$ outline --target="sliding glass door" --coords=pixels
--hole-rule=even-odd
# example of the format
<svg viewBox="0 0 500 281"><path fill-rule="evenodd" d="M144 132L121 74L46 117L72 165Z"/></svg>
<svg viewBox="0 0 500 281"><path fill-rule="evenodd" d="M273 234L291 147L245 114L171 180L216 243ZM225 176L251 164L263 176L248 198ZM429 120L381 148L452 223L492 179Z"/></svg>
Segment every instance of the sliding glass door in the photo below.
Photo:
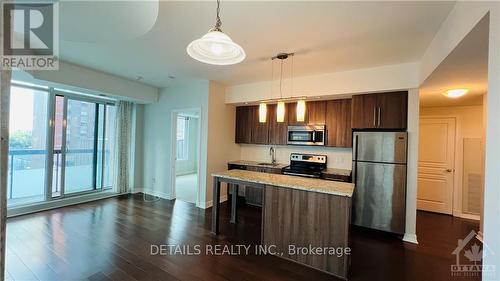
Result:
<svg viewBox="0 0 500 281"><path fill-rule="evenodd" d="M9 160L8 189L8 206L28 204L112 188L112 165L113 161L115 109L113 101L78 94L78 93L38 86L14 83L11 92Z"/></svg>
<svg viewBox="0 0 500 281"><path fill-rule="evenodd" d="M8 164L8 175L7 192L8 204L26 204L45 200L45 179L47 171L46 164L48 155L47 146L48 117L47 110L49 95L47 91L15 86L11 87L10 108L10 128Z"/></svg>
<svg viewBox="0 0 500 281"><path fill-rule="evenodd" d="M97 133L96 122L96 114L97 104L90 102L68 99L67 104L66 124L65 177L64 185L66 194L92 190L95 188L95 170L96 172L95 162Z"/></svg>

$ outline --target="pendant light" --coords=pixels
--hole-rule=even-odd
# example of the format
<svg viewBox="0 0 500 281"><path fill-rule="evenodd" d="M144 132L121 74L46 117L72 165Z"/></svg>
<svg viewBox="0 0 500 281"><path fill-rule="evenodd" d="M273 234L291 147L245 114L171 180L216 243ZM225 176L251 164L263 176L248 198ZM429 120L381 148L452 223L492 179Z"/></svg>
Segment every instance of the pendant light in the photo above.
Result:
<svg viewBox="0 0 500 281"><path fill-rule="evenodd" d="M265 103L260 103L259 108L259 122L261 123L265 123L267 118L267 104Z"/></svg>
<svg viewBox="0 0 500 281"><path fill-rule="evenodd" d="M296 120L299 122L304 122L305 118L306 105L305 100L302 99L297 101L296 114Z"/></svg>
<svg viewBox="0 0 500 281"><path fill-rule="evenodd" d="M277 113L276 117L277 117L276 121L279 123L283 123L285 118L285 103L283 100L283 93L282 89L283 79L283 62L291 56L295 55L292 53L279 53L278 55L272 58L272 60L276 59L280 59L281 60L280 67L280 98L277 103ZM292 72L293 70L293 63L292 65Z"/></svg>
<svg viewBox="0 0 500 281"><path fill-rule="evenodd" d="M222 32L221 28L222 24L220 17L220 0L217 0L216 23L214 27L205 35L199 39L192 41L187 47L187 53L194 59L204 63L215 65L229 65L236 64L244 60L246 56L243 48L231 40L229 36Z"/></svg>

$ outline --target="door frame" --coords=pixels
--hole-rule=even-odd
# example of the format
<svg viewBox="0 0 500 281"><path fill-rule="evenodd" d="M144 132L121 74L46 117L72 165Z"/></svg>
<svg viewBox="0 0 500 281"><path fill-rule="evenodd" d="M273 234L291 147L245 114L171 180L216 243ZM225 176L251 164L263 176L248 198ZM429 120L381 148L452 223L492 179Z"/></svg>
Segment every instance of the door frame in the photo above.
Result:
<svg viewBox="0 0 500 281"><path fill-rule="evenodd" d="M419 120L424 119L437 119L448 118L455 119L455 147L454 168L455 170L453 178L453 185L452 208L452 215L456 217L478 220L481 218L475 215L467 214L462 213L462 203L463 181L462 183L463 175L463 144L462 123L461 116L454 114L427 114L425 115L420 115Z"/></svg>
<svg viewBox="0 0 500 281"><path fill-rule="evenodd" d="M197 140L196 151L198 159L201 155L201 134L202 115L202 111L201 107L191 107L189 108L183 108L173 109L171 113L171 133L170 168L170 185L169 192L170 194L169 199L176 199L176 153L177 148L176 144L177 122L177 116L181 113L187 111L194 112L198 115L197 134ZM197 207L201 208L200 203L201 202L200 197L201 192L200 191L201 182L200 173L200 166L199 161L196 168L197 176L196 199L195 203Z"/></svg>

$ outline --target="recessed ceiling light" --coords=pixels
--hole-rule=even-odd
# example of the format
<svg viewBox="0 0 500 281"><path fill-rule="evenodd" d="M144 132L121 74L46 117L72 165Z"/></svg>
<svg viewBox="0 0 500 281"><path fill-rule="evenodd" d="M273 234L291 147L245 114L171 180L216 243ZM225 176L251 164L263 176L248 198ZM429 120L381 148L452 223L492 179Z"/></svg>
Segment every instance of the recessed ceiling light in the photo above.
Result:
<svg viewBox="0 0 500 281"><path fill-rule="evenodd" d="M457 98L465 95L470 90L466 89L451 89L442 94L445 95L446 97L453 98Z"/></svg>

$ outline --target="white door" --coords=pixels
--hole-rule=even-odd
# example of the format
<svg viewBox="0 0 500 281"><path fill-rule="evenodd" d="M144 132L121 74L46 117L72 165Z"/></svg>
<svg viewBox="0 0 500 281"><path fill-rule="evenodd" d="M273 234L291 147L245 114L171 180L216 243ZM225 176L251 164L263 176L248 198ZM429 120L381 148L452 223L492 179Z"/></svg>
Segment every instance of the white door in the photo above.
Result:
<svg viewBox="0 0 500 281"><path fill-rule="evenodd" d="M418 176L417 209L422 210L436 212L447 214L452 214L453 206L454 168L455 146L455 138L456 122L454 118L424 118L420 118L419 155Z"/></svg>

